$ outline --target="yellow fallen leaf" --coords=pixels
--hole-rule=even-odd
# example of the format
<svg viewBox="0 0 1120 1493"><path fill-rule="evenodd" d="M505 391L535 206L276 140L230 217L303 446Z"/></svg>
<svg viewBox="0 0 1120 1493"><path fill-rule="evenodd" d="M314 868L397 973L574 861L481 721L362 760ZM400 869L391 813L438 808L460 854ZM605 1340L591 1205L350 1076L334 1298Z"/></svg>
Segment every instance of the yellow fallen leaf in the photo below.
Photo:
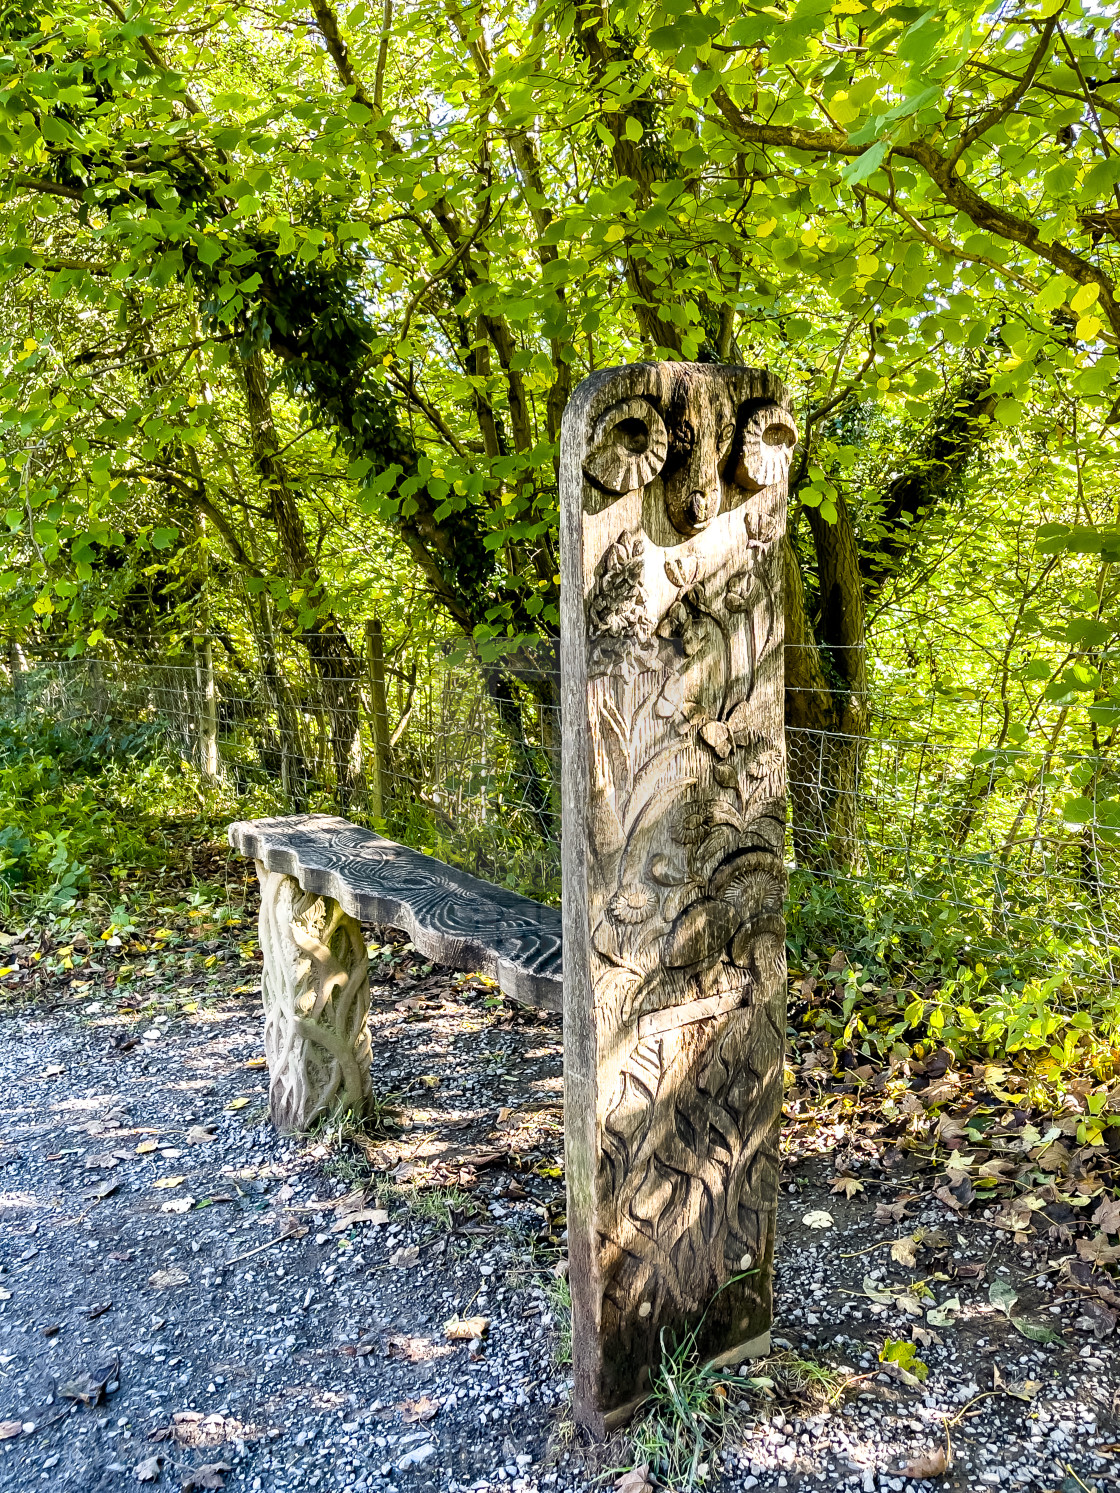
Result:
<svg viewBox="0 0 1120 1493"><path fill-rule="evenodd" d="M148 1154L156 1150L158 1144L155 1140L147 1139L138 1143L136 1150L138 1154Z"/></svg>
<svg viewBox="0 0 1120 1493"><path fill-rule="evenodd" d="M477 1316L465 1319L453 1318L444 1324L445 1336L452 1341L471 1341L483 1337L487 1332L489 1325L489 1318Z"/></svg>
<svg viewBox="0 0 1120 1493"><path fill-rule="evenodd" d="M860 1192L865 1191L863 1182L855 1178L847 1176L840 1176L833 1181L831 1189L833 1193L842 1194L846 1197L850 1198Z"/></svg>
<svg viewBox="0 0 1120 1493"><path fill-rule="evenodd" d="M261 1055L260 1057L255 1057L246 1062L245 1067L248 1069L262 1069L267 1067L267 1059Z"/></svg>
<svg viewBox="0 0 1120 1493"><path fill-rule="evenodd" d="M250 1102L249 1097L238 1097L231 1101L226 1107L227 1110L234 1111L239 1110L247 1106Z"/></svg>
<svg viewBox="0 0 1120 1493"><path fill-rule="evenodd" d="M178 1176L161 1178L155 1181L153 1185L156 1189L167 1189L175 1187L181 1184L185 1180L185 1176Z"/></svg>

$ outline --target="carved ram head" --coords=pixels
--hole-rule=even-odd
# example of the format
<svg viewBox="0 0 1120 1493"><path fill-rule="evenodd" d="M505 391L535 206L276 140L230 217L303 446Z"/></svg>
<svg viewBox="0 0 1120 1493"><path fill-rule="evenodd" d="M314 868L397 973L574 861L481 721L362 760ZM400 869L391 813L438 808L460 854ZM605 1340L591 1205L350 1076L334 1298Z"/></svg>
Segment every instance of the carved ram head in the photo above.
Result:
<svg viewBox="0 0 1120 1493"><path fill-rule="evenodd" d="M619 399L604 410L593 424L583 462L584 477L604 494L622 495L658 482L664 510L674 530L685 538L703 531L728 502L727 489L751 495L785 480L797 434L789 413L772 400L737 396L736 379L723 382L699 375L687 365L678 365L679 370L660 389Z"/></svg>

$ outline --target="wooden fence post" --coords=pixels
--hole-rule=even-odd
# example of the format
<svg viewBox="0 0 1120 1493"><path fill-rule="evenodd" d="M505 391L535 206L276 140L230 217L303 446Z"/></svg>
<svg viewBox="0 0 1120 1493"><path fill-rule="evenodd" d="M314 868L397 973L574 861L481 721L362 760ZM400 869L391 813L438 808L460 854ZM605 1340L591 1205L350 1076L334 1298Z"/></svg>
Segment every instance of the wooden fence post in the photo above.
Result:
<svg viewBox="0 0 1120 1493"><path fill-rule="evenodd" d="M388 782L390 751L385 679L383 633L380 618L366 620L365 627L368 678L370 687L371 723L374 749L373 756L373 770L370 774L370 811L373 819L383 818L389 787Z"/></svg>
<svg viewBox="0 0 1120 1493"><path fill-rule="evenodd" d="M624 1421L644 1395L663 1348L694 1334L698 1357L728 1363L768 1350L785 1016L783 637L782 537L785 529L788 466L797 435L779 380L751 369L677 363L640 365L598 372L579 385L564 416L561 468L565 1117L576 1417L599 1435Z"/></svg>

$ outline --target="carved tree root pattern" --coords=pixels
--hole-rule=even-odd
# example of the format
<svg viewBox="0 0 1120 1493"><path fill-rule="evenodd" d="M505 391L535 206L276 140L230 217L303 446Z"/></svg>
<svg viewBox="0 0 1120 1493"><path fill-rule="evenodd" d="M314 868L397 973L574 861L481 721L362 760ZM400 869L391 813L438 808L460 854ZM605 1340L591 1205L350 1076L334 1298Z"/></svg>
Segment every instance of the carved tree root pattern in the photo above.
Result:
<svg viewBox="0 0 1120 1493"><path fill-rule="evenodd" d="M576 1418L596 1432L608 1430L640 1398L665 1341L696 1331L698 1352L711 1359L764 1341L770 1325L785 994L782 541L789 456L796 436L778 381L750 369L654 364L603 371L580 385L565 415L561 471L566 1133Z"/></svg>
<svg viewBox="0 0 1120 1493"><path fill-rule="evenodd" d="M265 1048L270 1078L270 1111L278 1130L306 1131L319 1119L349 1113L358 1118L365 1113L371 1098L368 957L360 925L331 898L303 891L296 879L256 862L261 891L259 930L264 962L262 989L265 1020Z"/></svg>

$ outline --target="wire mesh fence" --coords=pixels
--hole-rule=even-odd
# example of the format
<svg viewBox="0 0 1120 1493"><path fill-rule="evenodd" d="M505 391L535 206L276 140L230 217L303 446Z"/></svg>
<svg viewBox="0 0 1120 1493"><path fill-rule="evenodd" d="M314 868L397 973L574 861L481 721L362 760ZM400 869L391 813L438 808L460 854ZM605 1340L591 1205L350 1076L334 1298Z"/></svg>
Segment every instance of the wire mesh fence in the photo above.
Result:
<svg viewBox="0 0 1120 1493"><path fill-rule="evenodd" d="M0 714L85 732L116 750L173 750L204 778L219 780L253 812L335 811L473 872L548 902L559 902L561 725L554 657L481 664L429 644L386 662L368 628L366 655L326 666L307 646L251 650L222 635L186 637L174 652L35 661L10 656ZM856 733L799 727L787 733L790 798L790 938L795 959L821 958L835 948L890 964L989 962L1011 972L1042 971L1056 960L1109 979L1120 967L1120 836L1095 807L1117 795L1117 772L1098 756L1025 747L987 749L983 716L965 709L909 721L876 695L873 670L866 730ZM1063 786L1073 782L1087 806L1076 823L1063 816Z"/></svg>

